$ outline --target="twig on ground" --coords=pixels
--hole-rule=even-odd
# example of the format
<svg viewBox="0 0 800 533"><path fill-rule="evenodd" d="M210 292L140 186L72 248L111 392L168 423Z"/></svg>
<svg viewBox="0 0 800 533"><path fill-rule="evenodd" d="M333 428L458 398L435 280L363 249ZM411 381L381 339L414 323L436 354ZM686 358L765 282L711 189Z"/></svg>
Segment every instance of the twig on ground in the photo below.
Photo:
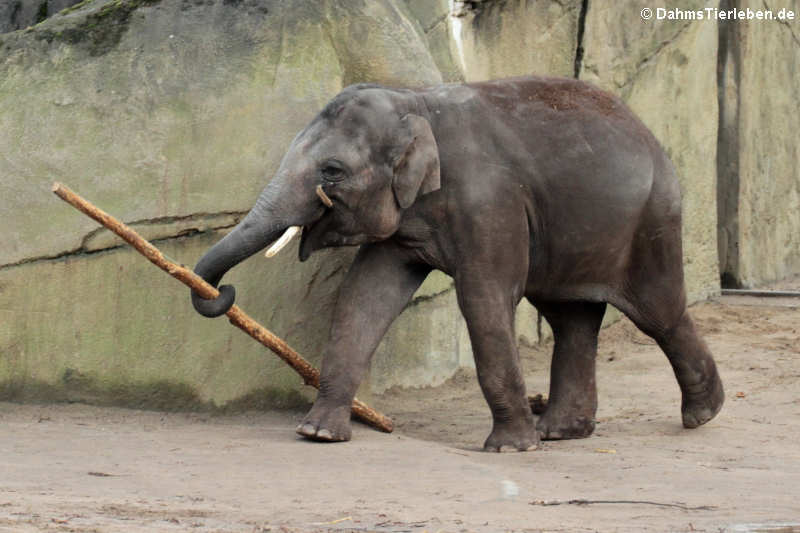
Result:
<svg viewBox="0 0 800 533"><path fill-rule="evenodd" d="M573 499L571 500L536 500L529 502L532 505L548 506L569 505L583 505L606 504L619 504L642 505L649 505L663 507L676 508L688 511L699 510L715 510L716 506L697 506L693 507L680 503L669 503L641 500L599 500Z"/></svg>

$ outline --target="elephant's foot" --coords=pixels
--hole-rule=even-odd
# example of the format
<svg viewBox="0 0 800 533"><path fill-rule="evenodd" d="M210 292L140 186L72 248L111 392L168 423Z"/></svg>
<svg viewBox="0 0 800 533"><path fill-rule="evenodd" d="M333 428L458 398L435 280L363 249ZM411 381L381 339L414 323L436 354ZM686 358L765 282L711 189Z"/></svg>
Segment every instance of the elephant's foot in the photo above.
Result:
<svg viewBox="0 0 800 533"><path fill-rule="evenodd" d="M296 428L296 432L300 435L311 440L325 442L334 442L349 441L351 437L350 414L350 406L328 407L317 401L304 419Z"/></svg>
<svg viewBox="0 0 800 533"><path fill-rule="evenodd" d="M595 426L595 422L594 417L579 415L570 417L562 416L557 417L549 415L546 413L540 417L536 426L543 440L555 440L576 439L589 437L593 433Z"/></svg>
<svg viewBox="0 0 800 533"><path fill-rule="evenodd" d="M705 384L695 387L690 391L683 391L682 408L681 406L683 426L687 428L695 428L713 419L723 406L724 400L724 392L722 384L718 375L715 371L714 374Z"/></svg>
<svg viewBox="0 0 800 533"><path fill-rule="evenodd" d="M538 446L539 440L539 436L533 423L532 417L529 416L520 420L500 423L495 421L493 429L491 433L485 442L484 447L484 451L495 452L509 452L535 450Z"/></svg>
<svg viewBox="0 0 800 533"><path fill-rule="evenodd" d="M589 437L595 430L594 407L590 406L586 409L571 412L559 409L557 405L549 404L547 399L540 394L529 398L530 405L533 413L540 416L537 422L536 427L543 440L555 440L576 439Z"/></svg>

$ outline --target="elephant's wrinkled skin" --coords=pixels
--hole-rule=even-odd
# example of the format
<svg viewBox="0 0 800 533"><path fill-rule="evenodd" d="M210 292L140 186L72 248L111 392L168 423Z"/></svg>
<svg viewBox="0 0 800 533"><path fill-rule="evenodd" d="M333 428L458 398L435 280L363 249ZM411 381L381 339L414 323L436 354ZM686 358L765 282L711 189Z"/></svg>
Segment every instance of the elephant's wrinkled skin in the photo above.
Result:
<svg viewBox="0 0 800 533"><path fill-rule="evenodd" d="M595 364L598 331L608 302L622 310L641 330L655 339L669 359L681 390L683 425L692 429L712 419L722 406L724 394L715 364L687 312L682 267L680 190L671 163L651 133L619 100L583 82L567 79L530 77L405 91L361 84L344 90L294 139L277 173L246 218L200 260L195 271L215 286L229 268L276 240L289 226L303 226L300 261L321 247L362 244L341 289L322 366L321 387L315 404L296 431L307 438L326 441L350 440L350 404L382 336L433 268L453 276L459 304L469 329L480 385L492 412L494 426L484 446L486 450L533 449L540 439L584 438L592 433L597 403ZM527 398L514 333L515 307L525 296L551 324L555 340L548 405L536 422ZM196 309L207 317L222 314L233 302L233 291L227 287L216 301L192 296Z"/></svg>

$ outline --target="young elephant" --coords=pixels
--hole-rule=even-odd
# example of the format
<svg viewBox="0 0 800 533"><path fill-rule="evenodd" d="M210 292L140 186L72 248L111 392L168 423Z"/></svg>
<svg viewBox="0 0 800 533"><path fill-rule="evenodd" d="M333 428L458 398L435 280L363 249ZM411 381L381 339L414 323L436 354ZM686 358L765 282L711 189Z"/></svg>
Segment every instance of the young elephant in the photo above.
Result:
<svg viewBox="0 0 800 533"><path fill-rule="evenodd" d="M272 253L301 228L300 261L318 249L331 246L362 245L341 289L322 366L319 396L296 432L314 441L350 440L350 404L380 340L432 268L454 277L459 305L468 325L480 385L493 415L493 428L483 448L494 451L534 449L540 439L584 438L592 433L597 403L595 365L598 331L608 302L620 309L644 332L655 339L669 359L681 390L683 426L691 429L711 420L723 405L723 388L711 355L687 312L682 266L680 192L672 165L652 134L618 99L588 84L570 79L528 77L412 90L366 85L350 86L332 100L293 141L276 174L245 219L201 258L194 271L215 286L232 266L274 242ZM554 343L549 404L536 422L527 399L514 332L514 310L524 296L543 314L553 329ZM207 317L221 315L233 304L234 288L224 285L216 301L191 295L196 310Z"/></svg>

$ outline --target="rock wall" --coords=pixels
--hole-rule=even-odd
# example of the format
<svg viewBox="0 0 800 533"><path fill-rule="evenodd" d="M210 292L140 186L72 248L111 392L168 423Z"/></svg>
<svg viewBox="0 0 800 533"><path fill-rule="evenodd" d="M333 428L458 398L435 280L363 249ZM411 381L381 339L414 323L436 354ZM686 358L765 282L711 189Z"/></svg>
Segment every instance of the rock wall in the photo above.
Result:
<svg viewBox="0 0 800 533"><path fill-rule="evenodd" d="M3 0L0 4L0 34L22 29L35 25L71 6L81 2L81 0Z"/></svg>
<svg viewBox="0 0 800 533"><path fill-rule="evenodd" d="M193 313L187 291L48 193L51 182L58 179L132 225L178 261L190 265L245 214L271 176L293 136L340 89L359 80L410 86L534 73L581 77L622 96L650 127L673 158L683 187L685 266L691 300L703 298L719 290L718 252L723 258L722 272L741 284L752 284L800 271L798 150L791 136L793 99L799 84L797 23L718 23L714 21L641 21L639 14L646 1L629 0L612 8L591 0L529 1L351 0L83 0L47 0L47 19L37 0L13 0L0 6L0 208L6 224L0 243L0 398L76 399L152 407L205 407L288 404L306 401L310 395L291 372L254 342L221 320L209 321ZM294 248L270 261L254 256L225 277L238 286L241 306L318 364L338 287L354 250L327 250L300 264ZM391 387L437 384L472 362L470 344L449 277L432 273L378 348L364 395ZM536 311L526 303L518 309L517 332L521 343L538 343ZM705 7L705 3L686 0L684 9ZM720 232L717 240L717 197L720 201ZM53 15L57 2L72 8Z"/></svg>
<svg viewBox="0 0 800 533"><path fill-rule="evenodd" d="M766 5L775 12L787 8L796 14L795 21L777 20L747 23L728 21L720 23L719 107L720 111L718 172L720 184L718 192L720 268L725 286L749 287L787 277L800 271L800 152L797 129L797 96L800 91L800 4L797 0L777 2L727 0L722 2L725 9L764 9Z"/></svg>
<svg viewBox="0 0 800 533"><path fill-rule="evenodd" d="M534 73L572 77L575 70L575 58L582 6L582 0L535 2L524 0L509 0L472 4L472 9L463 2L454 19L458 56L466 81L474 81Z"/></svg>

